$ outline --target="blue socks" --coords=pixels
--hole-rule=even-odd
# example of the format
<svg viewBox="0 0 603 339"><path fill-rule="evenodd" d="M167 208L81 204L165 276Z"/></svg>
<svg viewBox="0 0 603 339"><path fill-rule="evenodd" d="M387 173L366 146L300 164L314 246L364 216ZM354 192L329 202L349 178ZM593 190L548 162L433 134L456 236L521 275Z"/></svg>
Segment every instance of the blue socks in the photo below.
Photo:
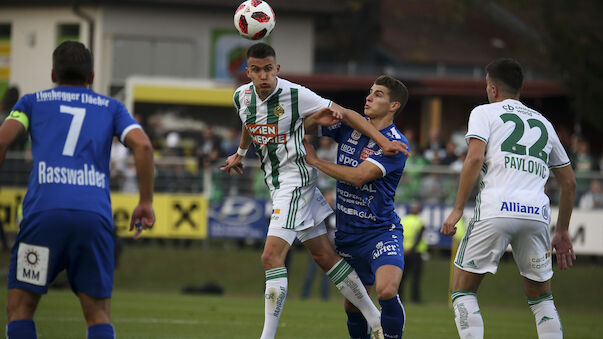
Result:
<svg viewBox="0 0 603 339"><path fill-rule="evenodd" d="M8 323L6 327L6 331L7 339L37 339L37 335L34 320L16 320Z"/></svg>
<svg viewBox="0 0 603 339"><path fill-rule="evenodd" d="M110 324L105 323L101 324L98 324L88 327L87 335L87 339L113 339L115 338L115 334L113 326Z"/></svg>
<svg viewBox="0 0 603 339"><path fill-rule="evenodd" d="M370 335L368 331L368 325L366 320L361 312L348 312L346 311L348 319L347 323L348 329L349 334L351 339L369 339Z"/></svg>
<svg viewBox="0 0 603 339"><path fill-rule="evenodd" d="M402 338L402 334L404 329L405 319L406 318L404 309L402 304L398 296L394 296L396 297L386 300L379 300L381 307L381 323L384 335L387 338Z"/></svg>
<svg viewBox="0 0 603 339"><path fill-rule="evenodd" d="M37 339L37 335L34 321L30 320L16 320L8 323L6 329L7 339ZM115 339L115 333L112 324L99 324L88 327L87 339Z"/></svg>

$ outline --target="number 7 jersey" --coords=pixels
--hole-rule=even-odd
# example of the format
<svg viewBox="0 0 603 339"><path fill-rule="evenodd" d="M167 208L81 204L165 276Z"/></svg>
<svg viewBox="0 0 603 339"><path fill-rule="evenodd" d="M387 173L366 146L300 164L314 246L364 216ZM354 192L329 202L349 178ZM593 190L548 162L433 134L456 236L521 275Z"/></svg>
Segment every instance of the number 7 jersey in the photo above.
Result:
<svg viewBox="0 0 603 339"><path fill-rule="evenodd" d="M500 102L477 106L471 113L465 139L476 138L486 142L485 159L480 173L479 192L476 198L475 221L497 217L510 217L536 220L548 223L550 218L549 197L543 192L551 169L571 165L568 157L551 123L538 112L527 107L517 100L508 99Z"/></svg>
<svg viewBox="0 0 603 339"><path fill-rule="evenodd" d="M33 164L26 195L23 202L24 218L41 211L55 209L71 209L91 211L101 215L112 221L109 184L110 166L110 154L113 137L117 135L123 143L128 131L140 127L120 102L111 98L100 95L84 87L61 86L55 88L23 96L12 109L9 119L19 120L30 133L32 146Z"/></svg>

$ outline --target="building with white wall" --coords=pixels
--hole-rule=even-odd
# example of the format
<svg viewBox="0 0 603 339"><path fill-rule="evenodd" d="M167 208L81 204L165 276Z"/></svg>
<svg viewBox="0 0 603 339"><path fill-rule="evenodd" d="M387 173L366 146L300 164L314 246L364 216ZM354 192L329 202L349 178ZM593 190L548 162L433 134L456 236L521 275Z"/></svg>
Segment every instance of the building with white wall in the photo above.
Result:
<svg viewBox="0 0 603 339"><path fill-rule="evenodd" d="M216 78L229 79L229 67L234 70L238 60L231 55L234 48L251 44L236 34L232 17L239 1L78 1L82 6L73 6L74 1L55 1L53 6L41 5L42 1L9 1L0 4L0 31L9 32L5 37L0 36L0 44L4 44L5 56L0 53L0 77L5 76L4 83L18 86L22 94L51 87L50 75L52 50L63 40L76 38L92 48L95 59L95 82L92 88L99 93L113 95L123 88L126 78L133 75L158 76L204 79ZM287 73L309 74L313 72L314 44L314 24L310 12L303 12L299 15L288 15L286 10L282 15L275 6L278 17L276 29L267 41L278 51L278 61Z"/></svg>

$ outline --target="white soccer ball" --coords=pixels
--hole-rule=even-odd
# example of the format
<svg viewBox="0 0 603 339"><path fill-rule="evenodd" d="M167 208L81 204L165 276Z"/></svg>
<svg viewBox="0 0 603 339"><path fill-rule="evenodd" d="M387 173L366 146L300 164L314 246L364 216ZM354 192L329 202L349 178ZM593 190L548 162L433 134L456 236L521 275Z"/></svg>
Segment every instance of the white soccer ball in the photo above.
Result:
<svg viewBox="0 0 603 339"><path fill-rule="evenodd" d="M252 40L258 40L267 37L274 28L276 22L274 12L266 1L256 0L248 0L240 4L235 12L234 19L234 25L242 37Z"/></svg>

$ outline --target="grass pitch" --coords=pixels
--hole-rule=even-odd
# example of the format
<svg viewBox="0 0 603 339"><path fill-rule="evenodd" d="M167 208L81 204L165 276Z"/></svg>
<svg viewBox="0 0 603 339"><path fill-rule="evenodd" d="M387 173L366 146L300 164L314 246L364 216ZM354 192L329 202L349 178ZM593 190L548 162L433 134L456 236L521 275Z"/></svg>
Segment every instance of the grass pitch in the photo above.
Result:
<svg viewBox="0 0 603 339"><path fill-rule="evenodd" d="M259 263L260 251L193 247L188 249L151 246L138 246L125 248L115 279L115 291L112 303L112 315L118 338L259 338L263 323L263 272ZM303 251L294 251L289 271L290 288L277 335L279 339L347 338L346 320L340 295L333 287L329 301L318 300L317 285L313 291L313 299L301 300L299 295L309 256ZM603 278L603 267L586 263L586 259L579 258L579 265L566 272L557 272L553 281L553 293L563 324L566 338L599 338L602 331L603 295L600 289ZM488 276L482 284L479 297L487 338L536 338L536 331L533 316L521 291L521 282L513 261L504 261L496 276ZM423 305L405 303L407 320L404 338L457 338L452 312L447 306L448 262L445 258L436 258L426 262L423 283ZM42 300L35 317L39 338L85 338L86 328L77 298L67 289L52 289ZM178 292L184 285L199 284L213 280L224 288L225 296L182 295ZM0 256L1 286L5 286L8 256L4 252ZM3 291L0 295L0 303L4 304L6 295ZM7 318L1 316L0 326L4 327Z"/></svg>

